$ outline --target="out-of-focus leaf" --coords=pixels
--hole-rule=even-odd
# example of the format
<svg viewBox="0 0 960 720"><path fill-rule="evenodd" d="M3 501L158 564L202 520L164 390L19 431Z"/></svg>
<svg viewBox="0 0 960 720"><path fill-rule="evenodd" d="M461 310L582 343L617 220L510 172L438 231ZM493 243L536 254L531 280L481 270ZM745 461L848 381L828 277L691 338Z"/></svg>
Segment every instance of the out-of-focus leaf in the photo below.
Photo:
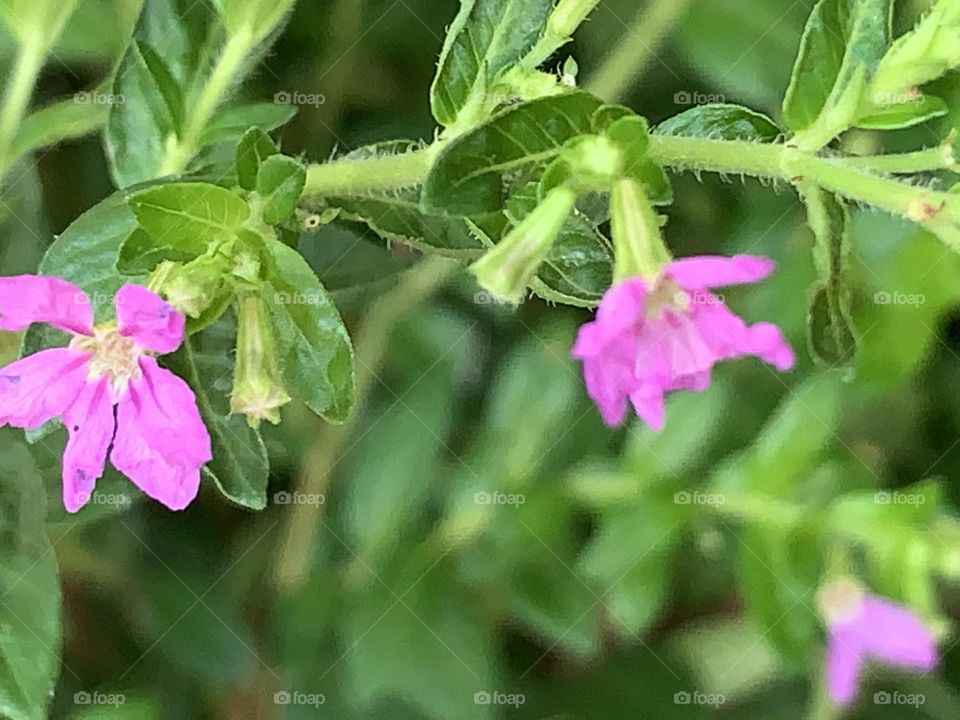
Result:
<svg viewBox="0 0 960 720"><path fill-rule="evenodd" d="M0 485L0 616L0 713L12 720L40 720L47 716L46 707L52 694L60 664L61 622L61 601L56 557L50 546L45 527L45 492L33 470L33 464L25 448L19 444L3 446L0 456L5 471Z"/></svg>
<svg viewBox="0 0 960 720"><path fill-rule="evenodd" d="M80 99L84 96L79 94L73 98L57 102L38 110L27 116L21 124L12 144L12 156L17 157L64 140L80 137L96 131L106 122L110 106L106 103L84 102Z"/></svg>
<svg viewBox="0 0 960 720"><path fill-rule="evenodd" d="M457 138L445 147L431 169L422 189L421 208L431 215L472 216L498 212L502 209L507 197L506 178L520 175L532 168L549 164L568 140L591 131L591 115L601 105L597 99L585 93L574 93L537 100L512 107L475 130Z"/></svg>
<svg viewBox="0 0 960 720"><path fill-rule="evenodd" d="M443 126L452 125L463 108L470 101L487 102L487 91L500 73L508 69L531 50L540 37L554 4L551 0L464 0L457 16L448 31L440 58L438 71L431 90L431 104L434 116Z"/></svg>

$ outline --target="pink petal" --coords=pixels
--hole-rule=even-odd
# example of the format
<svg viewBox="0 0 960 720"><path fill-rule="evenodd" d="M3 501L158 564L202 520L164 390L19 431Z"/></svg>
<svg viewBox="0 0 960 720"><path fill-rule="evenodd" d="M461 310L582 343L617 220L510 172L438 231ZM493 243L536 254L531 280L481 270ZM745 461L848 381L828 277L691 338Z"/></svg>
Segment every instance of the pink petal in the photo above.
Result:
<svg viewBox="0 0 960 720"><path fill-rule="evenodd" d="M64 348L58 348L42 351L13 362L0 370L0 425L8 424L16 427L30 429L38 427L54 417L60 416L70 407L85 385L89 370L88 363L89 355Z"/></svg>
<svg viewBox="0 0 960 720"><path fill-rule="evenodd" d="M183 380L159 366L154 358L145 357L140 360L143 377L130 383L128 393L120 400L117 410L117 430L110 461L148 495L174 510L182 510L195 498L199 490L201 466L212 459L210 438L201 418L193 392Z"/></svg>
<svg viewBox="0 0 960 720"><path fill-rule="evenodd" d="M937 647L933 635L915 613L909 609L874 596L868 596L863 603L863 607L857 621L857 627L863 645L870 657L900 668L925 671L932 669L937 664Z"/></svg>
<svg viewBox="0 0 960 720"><path fill-rule="evenodd" d="M637 389L630 394L630 398L637 415L653 430L658 432L663 429L665 421L665 407L663 389L647 385Z"/></svg>
<svg viewBox="0 0 960 720"><path fill-rule="evenodd" d="M88 296L78 286L57 277L30 275L0 277L0 330L20 331L37 322L46 323L65 331L77 334L90 335L93 331L94 314Z"/></svg>
<svg viewBox="0 0 960 720"><path fill-rule="evenodd" d="M795 363L795 354L779 329L771 323L759 323L748 327L744 321L733 313L723 304L718 302L693 305L692 317L704 342L709 345L717 360L731 359L745 355L754 355L782 371L789 370Z"/></svg>
<svg viewBox="0 0 960 720"><path fill-rule="evenodd" d="M157 295L143 286L127 284L118 291L115 301L119 331L122 335L132 337L142 346L154 352L164 354L175 352L184 339L185 317Z"/></svg>
<svg viewBox="0 0 960 720"><path fill-rule="evenodd" d="M110 399L109 386L106 377L86 383L74 402L64 413L63 418L69 437L64 454L62 472L64 505L68 512L76 512L88 502L97 480L103 475L108 449L113 438L115 425L113 406Z"/></svg>
<svg viewBox="0 0 960 720"><path fill-rule="evenodd" d="M825 670L827 690L835 703L848 706L856 697L863 664L863 656L857 637L850 630L834 629L829 634Z"/></svg>
<svg viewBox="0 0 960 720"><path fill-rule="evenodd" d="M664 274L672 278L684 288L688 290L700 290L713 287L758 282L772 273L775 268L775 262L767 258L747 255L737 255L732 257L716 256L701 256L676 260L667 267Z"/></svg>

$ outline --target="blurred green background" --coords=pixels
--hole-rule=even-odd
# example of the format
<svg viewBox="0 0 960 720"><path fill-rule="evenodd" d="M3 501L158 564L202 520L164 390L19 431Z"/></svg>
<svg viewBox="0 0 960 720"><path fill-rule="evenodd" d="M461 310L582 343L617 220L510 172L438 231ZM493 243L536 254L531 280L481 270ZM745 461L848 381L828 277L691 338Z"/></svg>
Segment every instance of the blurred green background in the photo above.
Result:
<svg viewBox="0 0 960 720"><path fill-rule="evenodd" d="M0 430L0 466L5 474L41 475L49 490L48 522L64 589L64 652L52 718L319 718L413 720L492 718L798 718L807 712L819 672L824 637L814 610L814 593L839 545L854 536L861 550L857 567L871 586L934 617L949 617L958 608L954 478L960 470L960 262L939 241L882 215L858 214L854 245L855 317L864 344L853 374L814 369L805 348L807 296L815 275L801 206L789 188L688 173L677 177L667 236L675 254L752 252L776 258L781 270L765 284L729 293L726 300L749 320L773 320L787 331L802 360L795 371L782 377L754 360L722 365L709 392L672 398L665 432L655 435L636 423L619 432L602 428L568 352L577 327L589 313L531 301L518 310L482 302L469 276L439 270L420 288L404 272L420 259L402 246L389 247L357 224L338 222L299 242L355 333L383 351L362 414L344 429L333 429L294 405L266 432L272 463L271 506L260 514L235 509L210 488L182 515L133 497L131 507L92 506L71 518L59 506L60 434L28 446L19 431ZM444 32L459 4L453 0L301 0L288 27L241 94L260 101L280 92L324 95L323 104L304 106L282 134L284 151L316 161L379 139L433 137L427 94ZM746 104L776 117L811 0L692 0L623 99L656 124L705 97ZM54 235L112 191L100 142L93 137L52 148L13 172L0 202L2 274L31 272ZM93 87L108 76L137 15L137 1L84 0L42 77L36 103ZM958 656L948 637L944 665L935 678L871 673L853 718L960 718ZM645 3L605 0L554 65L573 53L586 82ZM935 146L959 122L956 113L929 125L885 135L856 134L845 141L857 153ZM874 491L899 489L926 479L920 506L878 505ZM875 691L922 692L918 708L876 704ZM909 27L926 2L900 3L897 26ZM960 108L960 83L954 75L937 92ZM917 302L885 304L877 293L917 295ZM2 356L15 357L17 337L5 335ZM9 64L9 38L0 38L0 62ZM126 482L112 476L109 487L126 493Z"/></svg>

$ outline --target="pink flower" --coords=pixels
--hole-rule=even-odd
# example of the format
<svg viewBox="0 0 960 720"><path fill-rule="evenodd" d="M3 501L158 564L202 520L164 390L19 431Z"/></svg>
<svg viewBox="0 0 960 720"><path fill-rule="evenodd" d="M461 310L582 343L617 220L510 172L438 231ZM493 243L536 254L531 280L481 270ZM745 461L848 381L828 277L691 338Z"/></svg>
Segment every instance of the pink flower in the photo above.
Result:
<svg viewBox="0 0 960 720"><path fill-rule="evenodd" d="M871 660L909 670L931 671L937 663L937 647L933 634L911 610L883 598L866 593L854 581L842 579L833 582L821 589L818 600L828 626L828 642L825 669L827 688L832 699L839 705L848 705L855 700L864 665Z"/></svg>
<svg viewBox="0 0 960 720"><path fill-rule="evenodd" d="M587 389L608 426L619 425L625 418L629 398L636 412L652 429L661 430L664 424L664 394L677 390L703 391L711 385L711 370L718 361L754 354L783 372L793 367L796 356L775 324L760 323L748 327L710 289L725 285L758 282L774 271L774 261L760 257L740 255L731 258L707 256L676 260L665 266L653 284L638 276L611 287L601 301L595 320L582 326L571 354L583 362Z"/></svg>
<svg viewBox="0 0 960 720"><path fill-rule="evenodd" d="M212 459L210 438L198 411L194 394L184 381L158 365L151 353L167 354L176 350L184 340L185 318L152 292L138 285L125 285L115 296L117 322L94 327L93 309L87 296L77 286L56 277L26 275L0 278L0 330L21 331L33 322L44 322L74 335L68 347L44 350L0 369L0 424L30 429L38 427L54 417L61 417L69 436L63 459L63 498L66 509L74 513L86 504L104 470L108 452L112 464L150 496L175 511L185 508L198 494L201 466Z"/></svg>

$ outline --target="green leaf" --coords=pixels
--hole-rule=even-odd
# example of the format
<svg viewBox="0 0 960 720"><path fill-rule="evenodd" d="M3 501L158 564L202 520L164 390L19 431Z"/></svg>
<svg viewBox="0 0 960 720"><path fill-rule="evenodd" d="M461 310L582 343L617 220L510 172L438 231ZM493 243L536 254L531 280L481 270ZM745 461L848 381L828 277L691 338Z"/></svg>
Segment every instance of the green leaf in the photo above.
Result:
<svg viewBox="0 0 960 720"><path fill-rule="evenodd" d="M281 155L272 155L261 164L257 176L256 191L263 201L262 220L269 225L277 225L289 218L295 211L306 180L306 168L299 162L289 157Z"/></svg>
<svg viewBox="0 0 960 720"><path fill-rule="evenodd" d="M196 255L204 253L210 244L235 232L249 217L250 209L245 201L229 190L207 183L172 183L148 188L130 195L128 201L141 226L153 239L157 245L170 247Z"/></svg>
<svg viewBox="0 0 960 720"><path fill-rule="evenodd" d="M336 309L316 275L300 254L282 243L274 241L267 244L275 266L269 280L274 290L274 302L268 304L277 331L281 357L286 361L283 370L285 379L311 410L332 422L342 422L350 413L354 400L354 375L353 352L349 336Z"/></svg>
<svg viewBox="0 0 960 720"><path fill-rule="evenodd" d="M431 169L422 189L421 209L428 214L465 217L497 212L502 209L509 194L507 181L533 168L544 167L555 158L564 144L576 136L591 132L591 116L601 105L597 99L585 93L576 92L566 95L545 98L513 107L471 132L454 139L443 151Z"/></svg>
<svg viewBox="0 0 960 720"><path fill-rule="evenodd" d="M632 177L642 184L648 196L654 204L668 204L672 202L672 189L664 171L660 166L650 160L647 155L650 143L648 122L643 118L638 116L620 118L612 123L605 131L605 135L613 141L623 155L625 164L624 174Z"/></svg>
<svg viewBox="0 0 960 720"><path fill-rule="evenodd" d="M808 221L816 237L815 260L820 280L811 301L808 324L811 352L816 360L828 367L848 368L854 361L859 341L850 315L851 293L847 276L847 267L850 243L850 214L842 200L814 186L805 186L803 190L804 200L807 205Z"/></svg>
<svg viewBox="0 0 960 720"><path fill-rule="evenodd" d="M252 126L264 132L269 132L287 124L297 112L296 106L277 103L253 103L225 109L217 114L206 127L200 139L200 146L206 146L233 140L243 136Z"/></svg>
<svg viewBox="0 0 960 720"><path fill-rule="evenodd" d="M97 130L106 123L110 107L108 103L91 102L89 98L102 98L97 93L87 96L88 101L81 101L84 95L79 94L73 98L55 103L34 112L24 119L12 143L12 156L17 158L33 151L65 140L84 136Z"/></svg>
<svg viewBox="0 0 960 720"><path fill-rule="evenodd" d="M235 322L225 317L201 332L188 338L178 352L163 359L164 364L187 381L196 394L198 406L212 440L213 459L204 469L204 475L213 480L224 496L241 506L256 510L266 508L266 493L269 477L269 462L266 449L259 432L249 427L243 415L229 415L227 399L232 386Z"/></svg>
<svg viewBox="0 0 960 720"><path fill-rule="evenodd" d="M48 540L45 524L45 492L37 474L29 470L33 464L25 447L19 444L4 443L0 452L0 462L6 470L0 483L0 618L0 715L13 720L41 720L47 716L46 707L51 697L60 667L61 624L61 598L56 557Z"/></svg>
<svg viewBox="0 0 960 720"><path fill-rule="evenodd" d="M859 128L875 130L892 130L905 128L943 116L949 112L949 108L944 100L938 97L926 95L915 100L872 108L859 118L856 124Z"/></svg>
<svg viewBox="0 0 960 720"><path fill-rule="evenodd" d="M121 246L116 263L117 271L123 275L147 275L163 261L168 260L186 262L197 256L193 253L185 252L169 245L160 244L156 243L150 234L138 227L128 237Z"/></svg>
<svg viewBox="0 0 960 720"><path fill-rule="evenodd" d="M831 111L855 114L866 83L891 42L892 0L819 0L809 17L783 107L783 116L788 127L795 131L807 130L819 120L823 122ZM830 119L832 124L843 125L841 132L857 118L851 117Z"/></svg>
<svg viewBox="0 0 960 720"><path fill-rule="evenodd" d="M244 135L237 146L235 156L235 165L239 186L247 190L252 190L256 189L257 176L262 162L267 158L278 153L279 149L272 139L261 129L257 127L251 127Z"/></svg>
<svg viewBox="0 0 960 720"><path fill-rule="evenodd" d="M373 191L323 198L330 207L342 210L342 217L364 223L385 240L399 242L437 254L460 258L472 258L480 255L484 246L462 219L426 214L420 210L420 188L413 187L384 192ZM345 155L342 159L363 159L406 153L422 148L419 142L399 140L379 143L359 148Z"/></svg>
<svg viewBox="0 0 960 720"><path fill-rule="evenodd" d="M656 127L654 133L672 136L702 137L714 139L765 142L774 142L781 133L780 128L768 117L743 106L728 104L709 104L692 108L665 121Z"/></svg>
<svg viewBox="0 0 960 720"><path fill-rule="evenodd" d="M500 74L511 67L531 50L540 37L554 5L553 0L462 0L460 11L449 29L440 58L438 72L431 88L431 107L438 122L445 126L455 123L460 112L470 102L488 103L488 90Z"/></svg>

